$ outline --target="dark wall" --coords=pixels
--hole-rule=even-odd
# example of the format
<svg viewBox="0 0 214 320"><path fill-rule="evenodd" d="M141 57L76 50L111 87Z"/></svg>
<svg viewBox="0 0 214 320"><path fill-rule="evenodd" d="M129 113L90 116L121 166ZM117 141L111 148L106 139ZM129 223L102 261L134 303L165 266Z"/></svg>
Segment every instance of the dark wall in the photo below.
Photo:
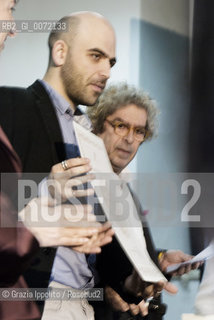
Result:
<svg viewBox="0 0 214 320"><path fill-rule="evenodd" d="M189 170L193 172L214 172L214 0L195 0L194 15L192 62L192 71L191 75L192 79L191 94L191 108L190 119L189 142ZM197 229L191 229L191 238L193 250L195 252L204 247L214 235L214 229L212 228L207 229L203 228L199 228ZM206 210L207 203L203 203L203 214L205 218L210 220L210 210ZM213 197L211 188L209 187L210 196ZM206 217L207 212L209 212L209 216ZM212 226L214 223L214 218L213 220Z"/></svg>

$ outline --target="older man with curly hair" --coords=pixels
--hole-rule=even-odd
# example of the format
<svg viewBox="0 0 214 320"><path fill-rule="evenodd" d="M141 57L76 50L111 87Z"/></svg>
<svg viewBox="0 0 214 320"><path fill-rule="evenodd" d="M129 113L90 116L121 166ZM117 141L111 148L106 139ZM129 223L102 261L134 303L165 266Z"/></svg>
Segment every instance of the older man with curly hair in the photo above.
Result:
<svg viewBox="0 0 214 320"><path fill-rule="evenodd" d="M123 82L116 85L112 84L105 90L98 100L96 104L88 109L88 115L92 123L93 132L103 139L112 167L115 173L120 174L135 156L140 146L143 142L148 141L157 135L157 128L158 122L157 120L158 110L153 99L146 93L142 90ZM164 308L157 299L153 300L153 305L151 303L149 315L147 315L144 299L152 295L157 298L163 288L169 292L176 293L177 289L169 282L165 284L161 283L153 284L149 284L144 282L139 278L115 237L113 242L105 247L102 252L97 258L97 267L101 280L101 285L105 287L105 296L107 304L102 304L95 305L95 311L96 319L134 319L138 315L136 319L140 319L140 316L146 319L153 320L161 320L164 312ZM161 270L164 272L168 266L172 264L189 260L191 257L178 250L160 251L155 250L153 244L145 219L141 217L143 210L135 194L130 189L139 215L139 218L144 221L143 226L144 234L147 245L147 249L151 257ZM191 266L178 270L175 274L181 274L189 271ZM128 313L112 313L109 303L114 311L128 311Z"/></svg>

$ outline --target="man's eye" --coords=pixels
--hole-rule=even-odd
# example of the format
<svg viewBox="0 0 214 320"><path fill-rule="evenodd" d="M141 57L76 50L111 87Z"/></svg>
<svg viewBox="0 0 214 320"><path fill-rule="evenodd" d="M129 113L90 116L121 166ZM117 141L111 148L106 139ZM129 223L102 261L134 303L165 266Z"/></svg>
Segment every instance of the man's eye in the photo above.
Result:
<svg viewBox="0 0 214 320"><path fill-rule="evenodd" d="M97 61L100 59L100 55L98 54L92 54L92 58Z"/></svg>
<svg viewBox="0 0 214 320"><path fill-rule="evenodd" d="M145 129L143 128L136 128L135 130L136 134L140 135L145 136Z"/></svg>
<svg viewBox="0 0 214 320"><path fill-rule="evenodd" d="M128 127L123 123L118 123L117 126L119 129L123 129Z"/></svg>

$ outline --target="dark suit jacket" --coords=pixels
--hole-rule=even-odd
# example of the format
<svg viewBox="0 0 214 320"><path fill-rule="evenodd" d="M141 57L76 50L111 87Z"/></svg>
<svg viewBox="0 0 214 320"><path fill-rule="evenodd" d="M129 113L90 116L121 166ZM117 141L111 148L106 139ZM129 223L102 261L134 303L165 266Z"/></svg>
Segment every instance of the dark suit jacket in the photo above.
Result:
<svg viewBox="0 0 214 320"><path fill-rule="evenodd" d="M2 183L0 191L0 210L1 218L0 241L0 257L1 261L0 266L0 287L19 288L26 288L26 283L21 275L28 266L33 256L38 249L38 243L31 233L21 225L17 228L17 215L10 201L9 197L13 191L14 184L8 183ZM29 301L0 301L0 319L5 320L20 319L37 319L39 315L38 309L34 303ZM6 136L0 126L0 173L14 173L13 178L17 178L15 172L21 170L20 162L17 156L13 150ZM3 222L5 226L12 226L10 227L2 227Z"/></svg>
<svg viewBox="0 0 214 320"><path fill-rule="evenodd" d="M20 158L22 163L23 172L36 172L49 173L52 166L53 165L65 159L65 151L60 127L53 107L49 97L44 88L38 80L34 84L26 89L22 88L14 88L4 87L0 88L0 123Z"/></svg>
<svg viewBox="0 0 214 320"><path fill-rule="evenodd" d="M62 135L55 111L49 98L44 88L38 80L34 84L26 89L22 88L14 88L4 87L0 88L0 123L8 136L14 148L18 154L21 160L24 174L24 177L31 178L38 182L44 177L48 175L52 166L57 163L65 159L65 153ZM42 248L32 264L25 274L25 278L30 287L47 287L56 249L50 248ZM38 176L32 175L31 173L43 173Z"/></svg>

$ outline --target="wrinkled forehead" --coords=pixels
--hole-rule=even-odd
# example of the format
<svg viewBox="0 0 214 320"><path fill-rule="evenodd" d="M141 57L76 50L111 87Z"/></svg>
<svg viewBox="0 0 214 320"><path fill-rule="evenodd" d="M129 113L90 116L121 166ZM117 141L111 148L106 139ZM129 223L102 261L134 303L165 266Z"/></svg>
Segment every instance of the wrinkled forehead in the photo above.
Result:
<svg viewBox="0 0 214 320"><path fill-rule="evenodd" d="M133 104L129 104L124 106L119 106L117 110L110 114L111 120L118 120L126 123L132 125L139 126L145 126L145 122L147 121L147 114L146 110L142 107L137 106L139 105Z"/></svg>

